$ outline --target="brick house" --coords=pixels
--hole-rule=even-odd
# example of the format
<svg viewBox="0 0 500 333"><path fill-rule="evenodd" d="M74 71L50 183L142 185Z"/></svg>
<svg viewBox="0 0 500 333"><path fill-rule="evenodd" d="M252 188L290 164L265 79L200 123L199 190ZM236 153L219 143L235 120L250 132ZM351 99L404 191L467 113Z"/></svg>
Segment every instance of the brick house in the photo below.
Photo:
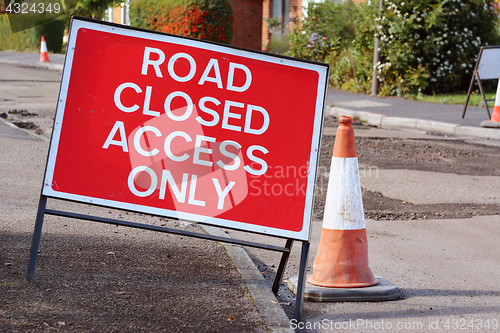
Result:
<svg viewBox="0 0 500 333"><path fill-rule="evenodd" d="M255 50L265 50L269 40L269 30L265 18L273 17L281 19L283 25L288 27L291 30L300 20L302 16L303 0L230 0L232 4L234 17L233 36L232 45ZM107 20L112 22L124 24L129 24L128 15L128 8L131 0L126 0L121 6L108 9L107 14Z"/></svg>

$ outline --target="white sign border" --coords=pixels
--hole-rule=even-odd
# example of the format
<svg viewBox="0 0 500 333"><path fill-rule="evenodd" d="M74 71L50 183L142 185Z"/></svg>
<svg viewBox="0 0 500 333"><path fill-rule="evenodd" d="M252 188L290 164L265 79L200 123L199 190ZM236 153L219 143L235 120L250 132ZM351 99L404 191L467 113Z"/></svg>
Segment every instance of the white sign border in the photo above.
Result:
<svg viewBox="0 0 500 333"><path fill-rule="evenodd" d="M134 28L82 18L74 17L71 26L56 113L42 191L44 196L109 207L161 216L181 219L262 234L305 241L309 240L312 221L312 213L314 201L314 192L320 149L322 125L328 80L328 67L315 63L256 52L224 46L213 43ZM308 175L303 224L300 232L293 231L200 215L147 206L84 196L53 190L51 186L53 178L66 102L76 42L78 31L82 28L144 39L205 49L251 59L255 59L265 62L312 70L318 73L318 85L310 160Z"/></svg>

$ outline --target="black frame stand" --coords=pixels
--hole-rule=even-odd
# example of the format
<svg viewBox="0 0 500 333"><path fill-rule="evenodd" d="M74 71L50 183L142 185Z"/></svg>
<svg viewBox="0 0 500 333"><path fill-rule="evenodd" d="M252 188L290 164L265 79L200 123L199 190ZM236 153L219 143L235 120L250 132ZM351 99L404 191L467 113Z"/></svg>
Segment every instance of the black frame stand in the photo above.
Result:
<svg viewBox="0 0 500 333"><path fill-rule="evenodd" d="M273 293L277 295L283 276L284 271L290 255L294 239L287 238L285 246L283 247L267 244L252 242L219 236L151 225L107 218L57 210L49 209L46 208L48 196L41 195L40 198L33 235L28 268L27 279L31 281L34 279L36 264L41 236L44 217L46 214L51 215L109 224L154 231L175 234L233 244L258 248L266 250L281 252L282 254L274 282L272 288ZM300 320L301 311L303 306L303 297L307 259L309 247L309 241L302 241L302 247L299 272L299 279L294 316L295 319Z"/></svg>
<svg viewBox="0 0 500 333"><path fill-rule="evenodd" d="M493 77L489 76L482 78L480 77L479 72L480 66L488 66L487 62L492 60L491 55L483 57L487 60L482 61L483 52L486 50L496 49L500 49L500 46L481 46L476 62L467 95L462 115L462 120L464 118L468 104L469 99L472 92L473 86L475 81L477 80L478 85L488 116L488 120L490 120L491 116L487 102L490 101L494 101L494 99L486 99L485 93L483 88L482 81L487 80L497 80L500 73L496 73L493 71L488 74L493 75ZM498 72L498 67L496 69ZM490 53L490 51L487 52Z"/></svg>
<svg viewBox="0 0 500 333"><path fill-rule="evenodd" d="M479 74L476 69L475 69L471 80L466 99L462 115L462 120L464 118L472 90L473 89L474 81L477 80L478 86L483 99L484 104L487 112L488 118L488 120L491 119L491 116L487 102L490 101L494 101L494 99L492 100L487 100L484 91ZM476 67L477 69L477 65L476 63Z"/></svg>

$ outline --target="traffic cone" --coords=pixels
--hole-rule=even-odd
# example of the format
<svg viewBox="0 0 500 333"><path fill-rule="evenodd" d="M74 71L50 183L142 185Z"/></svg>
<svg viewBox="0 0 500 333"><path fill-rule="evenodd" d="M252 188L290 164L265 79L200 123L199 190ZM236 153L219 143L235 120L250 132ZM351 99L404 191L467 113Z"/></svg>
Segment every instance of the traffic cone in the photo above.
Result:
<svg viewBox="0 0 500 333"><path fill-rule="evenodd" d="M491 119L492 122L500 122L500 79L499 77L499 82L497 88L496 96L495 101L494 111L492 116Z"/></svg>
<svg viewBox="0 0 500 333"><path fill-rule="evenodd" d="M41 43L41 48L40 61L38 62L46 62L50 61L48 55L48 51L46 43L44 36L42 36Z"/></svg>
<svg viewBox="0 0 500 333"><path fill-rule="evenodd" d="M355 140L351 117L343 115L340 119L340 125L337 131L332 160L321 235L319 247L313 266L313 275L306 281L311 284L322 287L349 288L355 288L372 286L379 283L368 266L368 250L357 155Z"/></svg>

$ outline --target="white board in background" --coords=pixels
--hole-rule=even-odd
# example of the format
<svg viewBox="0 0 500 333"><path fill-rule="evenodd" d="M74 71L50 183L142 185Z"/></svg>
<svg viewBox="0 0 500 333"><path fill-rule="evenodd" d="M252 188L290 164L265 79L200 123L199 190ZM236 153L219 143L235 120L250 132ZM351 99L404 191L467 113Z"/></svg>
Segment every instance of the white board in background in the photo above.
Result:
<svg viewBox="0 0 500 333"><path fill-rule="evenodd" d="M500 46L495 48L483 48L480 57L479 62L477 66L477 72L481 80L496 79L500 78Z"/></svg>

